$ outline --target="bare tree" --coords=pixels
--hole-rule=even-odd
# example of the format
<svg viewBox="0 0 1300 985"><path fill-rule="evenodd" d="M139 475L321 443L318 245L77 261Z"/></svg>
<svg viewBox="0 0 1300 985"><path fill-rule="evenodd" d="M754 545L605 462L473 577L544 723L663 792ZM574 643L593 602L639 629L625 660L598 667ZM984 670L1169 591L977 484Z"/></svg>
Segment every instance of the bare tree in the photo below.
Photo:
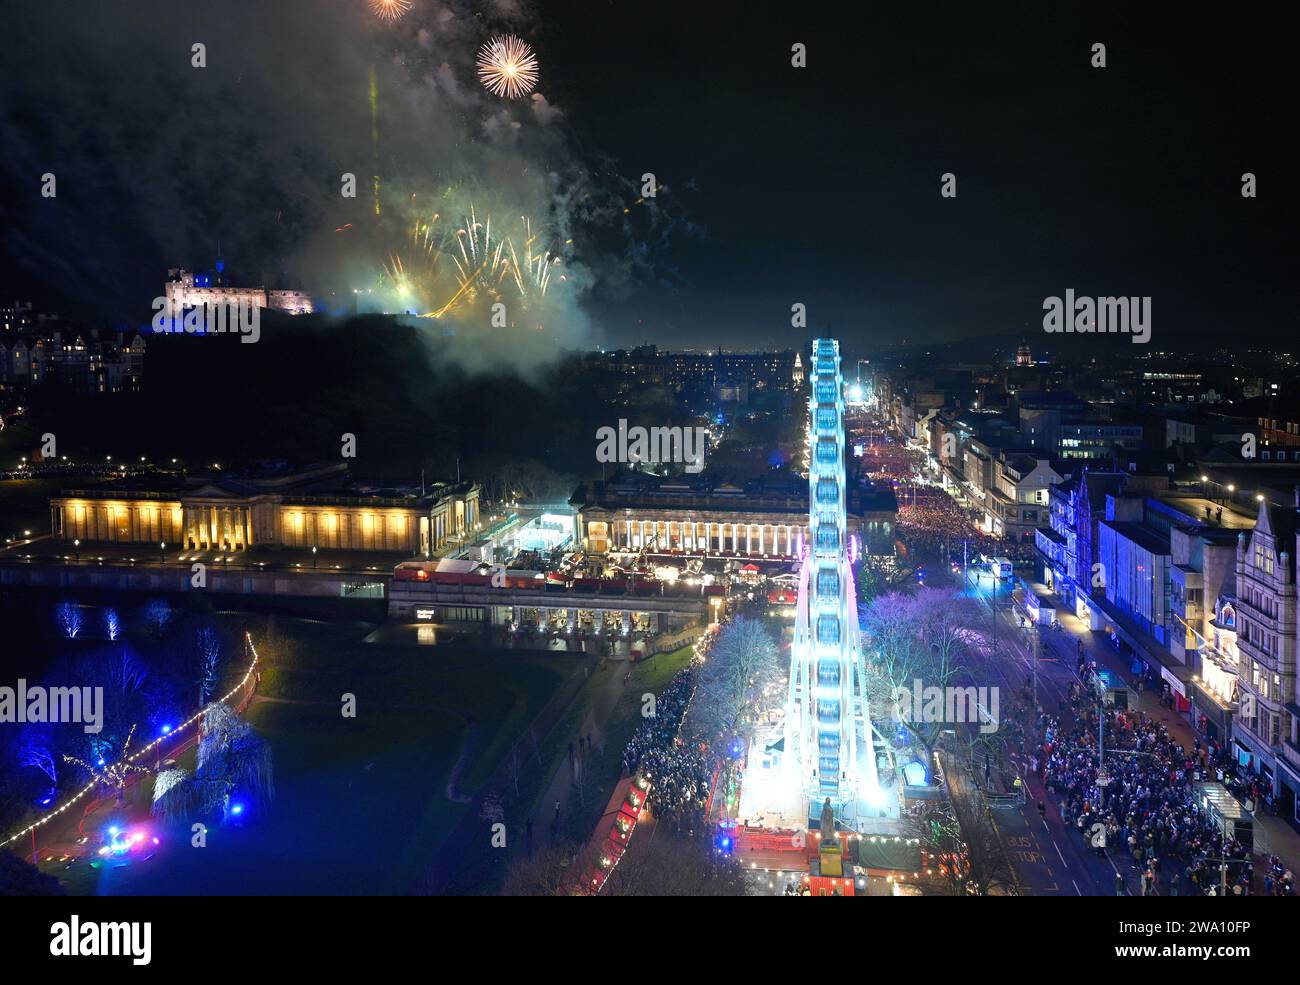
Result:
<svg viewBox="0 0 1300 985"><path fill-rule="evenodd" d="M690 716L691 725L712 744L736 737L747 743L763 716L780 697L783 690L784 671L776 641L760 621L746 616L738 616L720 630L708 649L705 661L699 672L697 689Z"/></svg>
<svg viewBox="0 0 1300 985"><path fill-rule="evenodd" d="M511 747L505 762L506 774L512 785L516 798L519 796L519 783L523 773L522 756L518 743L514 743Z"/></svg>
<svg viewBox="0 0 1300 985"><path fill-rule="evenodd" d="M734 857L722 855L715 850L710 839L676 837L656 829L650 836L639 841L634 837L627 851L606 880L601 895L618 896L742 896L747 894L747 882L744 869Z"/></svg>
<svg viewBox="0 0 1300 985"><path fill-rule="evenodd" d="M70 638L75 638L81 630L83 625L83 616L80 609L70 602L63 602L56 608L56 619L64 635Z"/></svg>
<svg viewBox="0 0 1300 985"><path fill-rule="evenodd" d="M912 692L916 681L923 687L947 688L961 681L973 681L972 669L986 657L980 646L982 637L969 628L977 616L967 598L941 590L926 588L913 594L891 593L880 597L862 610L863 641L868 696L875 721L896 720L925 748L927 762L931 761L941 735L951 725L940 716L933 722L900 706L900 697Z"/></svg>
<svg viewBox="0 0 1300 985"><path fill-rule="evenodd" d="M516 896L565 896L574 894L581 877L579 858L581 847L577 842L553 841L528 854L517 855L511 862L501 889L501 895Z"/></svg>
<svg viewBox="0 0 1300 985"><path fill-rule="evenodd" d="M196 635L196 648L199 660L199 707L205 707L214 694L219 680L218 667L221 656L221 643L215 631L211 627L205 626L199 629Z"/></svg>

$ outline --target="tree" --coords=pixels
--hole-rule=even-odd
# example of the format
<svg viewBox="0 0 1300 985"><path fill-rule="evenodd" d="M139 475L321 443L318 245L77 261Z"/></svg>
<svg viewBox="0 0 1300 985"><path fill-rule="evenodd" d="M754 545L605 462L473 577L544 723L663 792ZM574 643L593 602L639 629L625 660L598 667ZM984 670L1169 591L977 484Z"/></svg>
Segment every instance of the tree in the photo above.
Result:
<svg viewBox="0 0 1300 985"><path fill-rule="evenodd" d="M53 747L46 735L30 731L24 734L19 752L19 764L37 769L47 777L51 786L57 785L58 776Z"/></svg>
<svg viewBox="0 0 1300 985"><path fill-rule="evenodd" d="M150 635L160 639L165 635L173 617L173 613L169 604L164 599L153 599L145 608L143 616L146 630Z"/></svg>
<svg viewBox="0 0 1300 985"><path fill-rule="evenodd" d="M115 609L109 608L104 610L103 617L106 635L110 641L116 641L120 634L121 628L119 617Z"/></svg>
<svg viewBox="0 0 1300 985"><path fill-rule="evenodd" d="M510 781L516 797L519 797L519 783L523 773L523 758L518 742L512 745L505 762L506 775Z"/></svg>
<svg viewBox="0 0 1300 985"><path fill-rule="evenodd" d="M1015 894L1017 890L1014 872L1008 860L989 807L980 799L972 798L954 798L953 813L957 820L965 847L967 893L980 896Z"/></svg>
<svg viewBox="0 0 1300 985"><path fill-rule="evenodd" d="M231 794L235 792L261 806L269 805L274 797L272 758L269 745L225 703L214 703L205 709L201 723L197 768L192 776L180 768L166 771L155 781L152 813L170 823L206 814L228 805Z"/></svg>
<svg viewBox="0 0 1300 985"><path fill-rule="evenodd" d="M862 609L861 617L868 698L874 721L895 720L926 749L926 762L931 762L941 734L953 724L939 716L939 721L926 721L919 709L901 707L900 696L911 693L916 681L923 687L947 688L961 681L973 682L972 669L990 655L984 636L968 627L979 618L968 598L938 589L924 588L913 594L895 592L884 595Z"/></svg>
<svg viewBox="0 0 1300 985"><path fill-rule="evenodd" d="M566 896L574 894L580 872L577 860L582 847L578 843L566 841L552 841L531 853L518 855L511 863L501 889L501 896Z"/></svg>
<svg viewBox="0 0 1300 985"><path fill-rule="evenodd" d="M737 738L747 745L761 719L781 698L784 670L776 641L759 620L745 616L738 616L719 630L709 647L706 658L699 672L698 686L691 710L691 725L720 753L719 744L725 745Z"/></svg>
<svg viewBox="0 0 1300 985"><path fill-rule="evenodd" d="M859 603L866 605L873 601L888 588L888 581L881 567L873 561L870 555L865 555L860 560L856 574L856 586Z"/></svg>
<svg viewBox="0 0 1300 985"><path fill-rule="evenodd" d="M196 632L196 648L199 664L199 701L200 707L206 706L216 690L219 680L218 667L222 653L221 643L215 631L210 626L203 626Z"/></svg>
<svg viewBox="0 0 1300 985"><path fill-rule="evenodd" d="M131 763L130 749L136 726L132 726L117 760L110 763L104 758L96 759L94 765L79 758L65 755L64 762L80 766L92 775L94 780L114 791L118 805L125 803L125 791L131 775L149 772L146 768Z"/></svg>
<svg viewBox="0 0 1300 985"><path fill-rule="evenodd" d="M71 639L76 637L83 627L83 617L79 608L70 602L63 602L56 609L56 620L64 635Z"/></svg>
<svg viewBox="0 0 1300 985"><path fill-rule="evenodd" d="M600 895L619 896L666 896L725 897L746 895L748 887L744 869L736 859L718 852L709 838L681 838L659 830L654 837L633 838L619 863L610 873Z"/></svg>

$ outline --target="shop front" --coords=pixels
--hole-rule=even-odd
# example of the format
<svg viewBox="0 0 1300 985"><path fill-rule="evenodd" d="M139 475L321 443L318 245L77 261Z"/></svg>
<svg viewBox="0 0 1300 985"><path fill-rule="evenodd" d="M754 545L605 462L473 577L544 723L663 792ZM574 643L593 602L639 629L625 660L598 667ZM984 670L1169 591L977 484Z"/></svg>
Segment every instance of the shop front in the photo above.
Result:
<svg viewBox="0 0 1300 985"><path fill-rule="evenodd" d="M1191 685L1193 704L1189 716L1195 729L1210 738L1225 738L1231 734L1231 724L1237 696L1238 676L1235 666L1208 650L1201 650L1201 673L1192 678Z"/></svg>

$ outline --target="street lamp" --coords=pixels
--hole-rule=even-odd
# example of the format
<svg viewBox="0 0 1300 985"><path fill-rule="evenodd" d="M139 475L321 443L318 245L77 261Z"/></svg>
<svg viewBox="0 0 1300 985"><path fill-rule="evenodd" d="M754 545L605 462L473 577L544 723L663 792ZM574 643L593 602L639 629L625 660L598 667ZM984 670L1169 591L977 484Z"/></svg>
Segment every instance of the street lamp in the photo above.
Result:
<svg viewBox="0 0 1300 985"><path fill-rule="evenodd" d="M1226 487L1229 495L1225 501L1225 503L1230 503L1234 497L1235 491L1235 485L1230 483Z"/></svg>
<svg viewBox="0 0 1300 985"><path fill-rule="evenodd" d="M160 542L160 563L165 564L165 550L166 546L165 542Z"/></svg>
<svg viewBox="0 0 1300 985"><path fill-rule="evenodd" d="M79 560L79 551L80 539L74 539L74 545L76 556L76 560L80 561Z"/></svg>
<svg viewBox="0 0 1300 985"><path fill-rule="evenodd" d="M317 568L317 557L316 559L317 552L317 548L314 544L312 548L313 562L313 568Z"/></svg>

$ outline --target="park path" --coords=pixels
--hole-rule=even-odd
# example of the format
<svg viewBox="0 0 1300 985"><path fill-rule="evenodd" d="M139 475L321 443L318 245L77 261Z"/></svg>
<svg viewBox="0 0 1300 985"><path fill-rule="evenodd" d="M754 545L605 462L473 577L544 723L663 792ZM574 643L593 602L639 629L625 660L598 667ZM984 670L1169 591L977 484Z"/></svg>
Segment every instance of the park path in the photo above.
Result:
<svg viewBox="0 0 1300 985"><path fill-rule="evenodd" d="M578 752L579 737L586 738L589 734L599 755L621 755L622 750L607 750L605 729L630 679L632 664L614 666L609 678L594 697L591 706L576 732L569 737L574 754L562 761L545 792L538 800L531 820L538 842L554 838L558 832L553 828L556 817L555 804L559 801L561 812L567 806L576 776L592 755L592 751Z"/></svg>
<svg viewBox="0 0 1300 985"><path fill-rule="evenodd" d="M447 782L445 794L447 799L455 803L470 803L474 799L470 795L457 792L458 783L478 742L479 728L476 722L462 715L466 725L466 729L459 756L451 771Z"/></svg>

